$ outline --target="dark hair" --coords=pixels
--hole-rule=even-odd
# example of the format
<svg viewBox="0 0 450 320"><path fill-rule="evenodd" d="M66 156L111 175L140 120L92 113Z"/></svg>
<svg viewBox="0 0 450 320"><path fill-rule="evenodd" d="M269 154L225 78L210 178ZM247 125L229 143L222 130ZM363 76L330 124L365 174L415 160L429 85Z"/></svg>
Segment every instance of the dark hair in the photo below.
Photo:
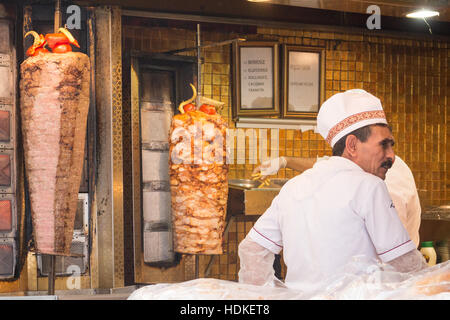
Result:
<svg viewBox="0 0 450 320"><path fill-rule="evenodd" d="M375 123L377 124L373 124L362 127L355 130L346 135L337 141L333 147L332 151L332 155L335 156L342 156L343 153L345 149L346 140L349 135L353 135L357 137L358 140L365 143L370 136L371 132L371 126L375 126L388 127L391 132L393 132L392 131L391 127L386 124L382 123Z"/></svg>

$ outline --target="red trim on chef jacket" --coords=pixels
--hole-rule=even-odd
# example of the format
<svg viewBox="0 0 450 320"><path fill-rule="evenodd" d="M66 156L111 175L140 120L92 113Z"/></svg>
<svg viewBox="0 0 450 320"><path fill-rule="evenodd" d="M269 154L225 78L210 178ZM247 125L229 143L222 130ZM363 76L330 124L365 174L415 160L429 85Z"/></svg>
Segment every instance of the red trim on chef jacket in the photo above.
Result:
<svg viewBox="0 0 450 320"><path fill-rule="evenodd" d="M284 247L280 245L268 238L262 234L253 227L253 231L254 230L261 236L267 240L273 243L279 247L282 248Z"/></svg>
<svg viewBox="0 0 450 320"><path fill-rule="evenodd" d="M402 246L407 243L411 241L412 240L409 240L393 248L382 253L377 254L379 255L379 256L387 253L401 246Z"/></svg>

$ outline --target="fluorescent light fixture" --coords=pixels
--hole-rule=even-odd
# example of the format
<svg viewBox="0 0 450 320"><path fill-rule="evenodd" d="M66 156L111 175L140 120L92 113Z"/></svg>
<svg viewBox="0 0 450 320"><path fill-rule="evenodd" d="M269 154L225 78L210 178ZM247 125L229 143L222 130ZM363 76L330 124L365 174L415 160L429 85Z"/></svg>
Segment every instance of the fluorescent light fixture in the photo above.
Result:
<svg viewBox="0 0 450 320"><path fill-rule="evenodd" d="M439 16L439 12L430 10L422 9L407 14L406 16L409 18L427 18L435 16Z"/></svg>
<svg viewBox="0 0 450 320"><path fill-rule="evenodd" d="M248 0L246 1L253 2L268 2L271 0Z"/></svg>

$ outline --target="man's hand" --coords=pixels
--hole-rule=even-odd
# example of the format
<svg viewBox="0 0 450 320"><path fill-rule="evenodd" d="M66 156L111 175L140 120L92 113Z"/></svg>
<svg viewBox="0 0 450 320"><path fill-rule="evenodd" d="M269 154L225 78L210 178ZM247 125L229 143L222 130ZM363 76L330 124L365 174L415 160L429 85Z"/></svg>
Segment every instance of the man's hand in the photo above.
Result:
<svg viewBox="0 0 450 320"><path fill-rule="evenodd" d="M386 263L392 266L396 269L396 271L405 273L408 272L416 272L428 268L428 266L422 254L418 250L414 249Z"/></svg>
<svg viewBox="0 0 450 320"><path fill-rule="evenodd" d="M262 180L263 179L267 176L276 174L280 169L285 168L286 168L287 162L285 157L278 157L280 158L276 158L262 162L260 166L258 166L253 170L253 174L259 173L260 171L261 175Z"/></svg>

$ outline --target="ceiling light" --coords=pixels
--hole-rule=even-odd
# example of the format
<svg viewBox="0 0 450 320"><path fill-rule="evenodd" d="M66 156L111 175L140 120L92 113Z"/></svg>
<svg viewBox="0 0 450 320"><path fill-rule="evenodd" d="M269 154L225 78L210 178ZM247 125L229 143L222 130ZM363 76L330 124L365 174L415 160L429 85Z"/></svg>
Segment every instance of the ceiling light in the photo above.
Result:
<svg viewBox="0 0 450 320"><path fill-rule="evenodd" d="M253 2L268 2L271 0L248 0L246 1Z"/></svg>
<svg viewBox="0 0 450 320"><path fill-rule="evenodd" d="M435 16L439 16L439 12L430 10L422 9L407 14L406 16L409 18L427 18Z"/></svg>

